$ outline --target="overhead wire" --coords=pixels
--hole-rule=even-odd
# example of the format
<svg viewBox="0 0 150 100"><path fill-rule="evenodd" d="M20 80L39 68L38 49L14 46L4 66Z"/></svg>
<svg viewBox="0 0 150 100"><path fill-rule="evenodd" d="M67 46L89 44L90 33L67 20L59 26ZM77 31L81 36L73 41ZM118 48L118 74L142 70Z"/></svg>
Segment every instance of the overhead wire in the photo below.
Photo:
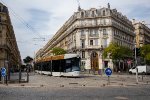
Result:
<svg viewBox="0 0 150 100"><path fill-rule="evenodd" d="M13 14L13 16L15 16L24 25L26 26L26 28L27 28L39 37L39 38L35 38L35 39L39 39L45 41L45 38L42 37L40 36L39 32L34 29L31 25L28 24L21 16L18 15L12 8L7 5L3 0L1 0L2 3L7 6L7 8L9 8L11 10L11 12ZM33 39L34 39L34 38Z"/></svg>

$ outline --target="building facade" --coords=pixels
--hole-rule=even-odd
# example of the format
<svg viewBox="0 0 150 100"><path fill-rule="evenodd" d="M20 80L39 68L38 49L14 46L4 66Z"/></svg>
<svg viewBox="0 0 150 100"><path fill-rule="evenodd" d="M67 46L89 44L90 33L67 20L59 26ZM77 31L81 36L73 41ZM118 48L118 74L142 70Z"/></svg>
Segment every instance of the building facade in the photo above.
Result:
<svg viewBox="0 0 150 100"><path fill-rule="evenodd" d="M144 46L142 45L150 44L150 28L147 26L146 25L144 21L142 22L136 22L133 18L133 26L135 27L136 39L136 44L137 48Z"/></svg>
<svg viewBox="0 0 150 100"><path fill-rule="evenodd" d="M10 71L10 69L15 68L21 64L21 59L19 50L17 44L14 32L13 27L11 23L10 16L9 18L9 13L7 7L1 3L0 4L0 68L5 67L7 70L8 75Z"/></svg>
<svg viewBox="0 0 150 100"><path fill-rule="evenodd" d="M134 39L135 35L134 32L134 28L131 21L128 20L126 16L123 15L115 9L111 9L109 3L107 8L104 7L99 9L92 8L88 10L86 10L80 9L71 16L57 32L53 37L36 55L37 58L51 55L51 51L50 50L55 47L59 47L65 49L69 53L76 53L80 55L81 57L81 64L82 68L95 70L102 69L106 67L109 67L114 68L112 61L108 58L109 59L103 59L102 56L103 49L108 46L111 42L114 42L120 45L126 46L132 49L134 48Z"/></svg>

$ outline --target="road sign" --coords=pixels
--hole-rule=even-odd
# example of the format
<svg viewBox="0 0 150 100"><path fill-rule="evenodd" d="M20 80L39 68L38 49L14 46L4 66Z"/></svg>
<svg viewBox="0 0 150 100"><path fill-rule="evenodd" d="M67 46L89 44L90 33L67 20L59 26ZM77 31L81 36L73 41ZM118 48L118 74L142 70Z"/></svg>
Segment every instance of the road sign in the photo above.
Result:
<svg viewBox="0 0 150 100"><path fill-rule="evenodd" d="M1 68L1 76L4 77L6 76L6 68L2 67L4 68Z"/></svg>
<svg viewBox="0 0 150 100"><path fill-rule="evenodd" d="M105 73L107 76L111 76L112 72L113 71L109 68L108 67L105 71Z"/></svg>

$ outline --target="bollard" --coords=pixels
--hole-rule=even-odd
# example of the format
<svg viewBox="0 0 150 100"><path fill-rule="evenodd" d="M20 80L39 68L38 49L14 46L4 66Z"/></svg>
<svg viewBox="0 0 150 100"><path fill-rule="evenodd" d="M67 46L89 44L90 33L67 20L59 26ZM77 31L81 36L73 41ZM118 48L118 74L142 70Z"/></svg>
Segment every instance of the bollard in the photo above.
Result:
<svg viewBox="0 0 150 100"><path fill-rule="evenodd" d="M108 85L110 85L110 76L108 76Z"/></svg>
<svg viewBox="0 0 150 100"><path fill-rule="evenodd" d="M27 70L27 82L29 82L29 70Z"/></svg>
<svg viewBox="0 0 150 100"><path fill-rule="evenodd" d="M8 85L7 74L5 77L5 81L6 85Z"/></svg>
<svg viewBox="0 0 150 100"><path fill-rule="evenodd" d="M0 71L0 82L1 80L1 69Z"/></svg>
<svg viewBox="0 0 150 100"><path fill-rule="evenodd" d="M21 83L21 68L19 71L19 83Z"/></svg>

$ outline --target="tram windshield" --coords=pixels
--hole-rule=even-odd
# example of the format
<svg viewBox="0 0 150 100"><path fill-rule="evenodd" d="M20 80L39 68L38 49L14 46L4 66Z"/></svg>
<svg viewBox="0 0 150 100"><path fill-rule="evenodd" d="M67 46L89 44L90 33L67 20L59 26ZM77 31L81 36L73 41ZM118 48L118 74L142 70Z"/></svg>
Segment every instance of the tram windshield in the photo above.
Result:
<svg viewBox="0 0 150 100"><path fill-rule="evenodd" d="M80 59L79 61L80 58L72 58L70 59L66 59L65 70L66 72L79 71L80 71L79 63Z"/></svg>

